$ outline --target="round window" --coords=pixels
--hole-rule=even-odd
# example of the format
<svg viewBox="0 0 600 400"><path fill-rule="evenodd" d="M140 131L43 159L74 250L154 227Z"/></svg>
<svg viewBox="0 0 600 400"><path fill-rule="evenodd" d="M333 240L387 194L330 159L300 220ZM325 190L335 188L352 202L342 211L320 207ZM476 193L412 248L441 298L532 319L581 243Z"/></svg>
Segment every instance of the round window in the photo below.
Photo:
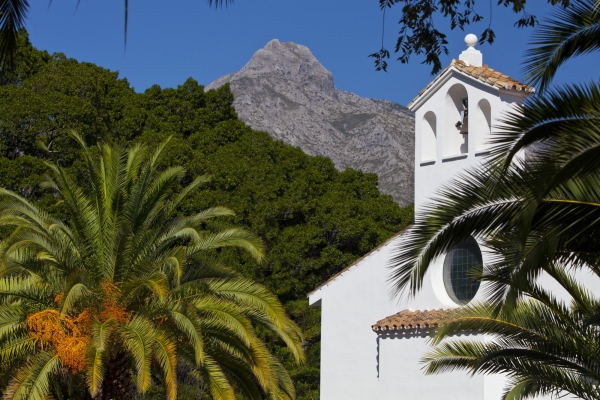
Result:
<svg viewBox="0 0 600 400"><path fill-rule="evenodd" d="M466 304L474 298L480 285L479 278L481 278L483 269L482 255L477 242L471 238L450 251L445 257L443 269L445 288L452 300L459 304Z"/></svg>

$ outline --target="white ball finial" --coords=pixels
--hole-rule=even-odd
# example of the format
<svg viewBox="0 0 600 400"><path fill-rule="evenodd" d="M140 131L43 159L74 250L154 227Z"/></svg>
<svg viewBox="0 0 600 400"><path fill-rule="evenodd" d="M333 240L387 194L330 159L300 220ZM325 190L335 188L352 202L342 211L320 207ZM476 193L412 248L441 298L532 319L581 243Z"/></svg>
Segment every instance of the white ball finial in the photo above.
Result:
<svg viewBox="0 0 600 400"><path fill-rule="evenodd" d="M474 48L478 41L477 35L472 34L467 34L464 40L468 48L461 53L458 60L462 60L468 66L482 67L482 55L480 51Z"/></svg>
<svg viewBox="0 0 600 400"><path fill-rule="evenodd" d="M465 44L469 47L473 47L477 44L478 40L477 36L474 34L470 34L466 35L464 40Z"/></svg>

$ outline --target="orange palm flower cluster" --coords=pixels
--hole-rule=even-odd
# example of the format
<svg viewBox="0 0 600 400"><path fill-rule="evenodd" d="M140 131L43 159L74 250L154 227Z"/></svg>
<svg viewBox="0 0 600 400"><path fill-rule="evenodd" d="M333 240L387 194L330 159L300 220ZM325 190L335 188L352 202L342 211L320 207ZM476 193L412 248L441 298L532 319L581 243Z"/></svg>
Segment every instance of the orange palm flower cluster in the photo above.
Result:
<svg viewBox="0 0 600 400"><path fill-rule="evenodd" d="M50 345L56 349L57 353L63 364L72 374L82 371L86 363L86 349L91 341L91 334L90 329L92 319L95 313L100 321L104 322L110 319L118 323L125 323L129 318L129 313L119 304L120 294L118 287L111 280L105 280L101 284L104 295L104 300L102 310L96 314L92 309L87 308L75 317L67 314L61 314L58 310L48 309L30 314L27 318L27 325L33 338L38 339L40 346ZM60 293L55 296L55 302L59 305L64 295Z"/></svg>
<svg viewBox="0 0 600 400"><path fill-rule="evenodd" d="M48 309L31 314L27 317L27 324L32 336L40 341L41 346L48 344L55 348L64 366L72 373L76 373L84 369L86 360L86 348L90 342L90 334L89 330L92 316L91 310L86 309L75 318L65 314L61 315L57 310Z"/></svg>
<svg viewBox="0 0 600 400"><path fill-rule="evenodd" d="M105 280L100 283L105 296L105 300L103 304L103 310L98 314L98 318L103 322L112 318L115 322L122 323L126 322L129 317L129 313L119 304L120 294L118 287L110 280Z"/></svg>

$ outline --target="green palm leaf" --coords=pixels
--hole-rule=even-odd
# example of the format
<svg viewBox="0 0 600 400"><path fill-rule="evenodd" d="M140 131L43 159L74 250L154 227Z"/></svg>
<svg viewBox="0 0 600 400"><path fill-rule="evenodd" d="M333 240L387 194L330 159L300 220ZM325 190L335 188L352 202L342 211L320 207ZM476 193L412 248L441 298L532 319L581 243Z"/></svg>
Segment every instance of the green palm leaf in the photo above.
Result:
<svg viewBox="0 0 600 400"><path fill-rule="evenodd" d="M535 30L532 44L533 48L527 52L527 58L525 62L525 70L529 78L534 85L539 85L539 90L545 90L561 65L574 56L600 50L600 17L595 0L581 0L572 2L568 8L559 8L553 12L552 17L541 25Z"/></svg>
<svg viewBox="0 0 600 400"><path fill-rule="evenodd" d="M0 3L0 64L7 66L12 69L14 66L15 56L17 49L18 32L24 25L29 5L27 0L5 0Z"/></svg>
<svg viewBox="0 0 600 400"><path fill-rule="evenodd" d="M151 382L151 364L153 352L155 332L151 322L140 317L136 317L126 325L122 327L120 333L123 338L124 344L134 360L137 372L137 378L136 383L139 390L143 393L147 390Z"/></svg>
<svg viewBox="0 0 600 400"><path fill-rule="evenodd" d="M206 356L205 361L204 376L207 381L212 397L216 400L234 400L235 397L233 389L222 370L212 358Z"/></svg>
<svg viewBox="0 0 600 400"><path fill-rule="evenodd" d="M18 372L16 376L10 382L4 393L4 398L12 400L45 400L48 395L51 382L52 376L58 373L62 366L60 359L55 353L49 352L43 352L38 355L28 362L26 366Z"/></svg>
<svg viewBox="0 0 600 400"><path fill-rule="evenodd" d="M88 349L86 376L90 394L95 397L98 393L104 376L105 367L104 366L104 353L114 324L114 320L108 320L103 323L96 318L93 318L91 326L92 342Z"/></svg>
<svg viewBox="0 0 600 400"><path fill-rule="evenodd" d="M202 364L204 359L204 346L202 334L201 322L199 317L195 311L191 307L179 306L170 313L170 314L175 324L182 333L184 333L192 348L193 348L194 358L194 365L199 368Z"/></svg>
<svg viewBox="0 0 600 400"><path fill-rule="evenodd" d="M37 341L36 339L32 338L27 334L20 333L18 334L14 334L7 338L6 335L0 343L0 362L8 364L13 360L23 358L35 353Z"/></svg>
<svg viewBox="0 0 600 400"><path fill-rule="evenodd" d="M176 347L174 342L164 330L157 329L155 333L155 353L158 361L165 374L165 377L167 389L167 400L174 400L177 398L176 357Z"/></svg>

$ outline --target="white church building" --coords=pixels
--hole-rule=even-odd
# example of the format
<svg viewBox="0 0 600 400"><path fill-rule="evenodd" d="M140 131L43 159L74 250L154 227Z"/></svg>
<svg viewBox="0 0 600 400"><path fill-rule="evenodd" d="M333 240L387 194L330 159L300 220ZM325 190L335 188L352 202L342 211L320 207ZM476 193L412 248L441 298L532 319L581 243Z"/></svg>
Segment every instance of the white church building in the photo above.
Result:
<svg viewBox="0 0 600 400"><path fill-rule="evenodd" d="M483 299L483 285L473 284L466 271L473 265L486 263L486 253L474 239L453 249L431 265L418 294L412 298L395 298L391 296L389 277L390 259L402 244L404 230L333 277L309 294L309 304L322 308L320 400L389 399L499 400L504 389L505 379L497 375L470 375L463 371L433 375L424 375L421 360L429 348L427 341L448 315L443 311L459 307L468 302ZM483 54L474 48L477 41L476 35L467 35L465 42L468 48L421 91L408 107L415 115L415 212L419 213L423 206L438 188L460 172L481 163L488 151L486 144L492 127L513 105L522 103L535 90L481 63ZM547 286L559 286L548 281ZM486 339L476 335L470 338Z"/></svg>

